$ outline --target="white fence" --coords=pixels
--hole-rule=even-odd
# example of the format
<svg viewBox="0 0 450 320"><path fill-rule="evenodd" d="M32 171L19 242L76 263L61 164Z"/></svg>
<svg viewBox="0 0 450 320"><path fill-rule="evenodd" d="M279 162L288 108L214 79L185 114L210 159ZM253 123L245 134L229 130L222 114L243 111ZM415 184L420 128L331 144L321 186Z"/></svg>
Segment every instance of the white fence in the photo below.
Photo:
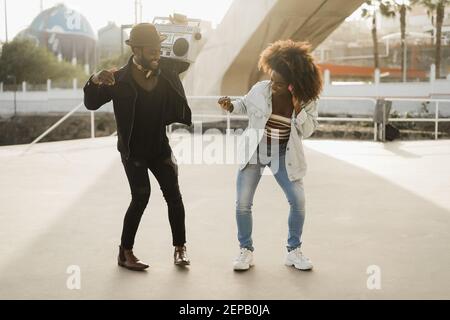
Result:
<svg viewBox="0 0 450 320"><path fill-rule="evenodd" d="M383 97L384 100L389 101L417 101L421 102L426 101L434 104L434 118L389 118L389 121L408 122L434 122L435 128L435 139L439 139L439 123L444 122L450 122L450 118L441 118L439 105L445 103L450 105L450 99L422 99L418 98L414 99L406 99L391 97ZM246 116L240 115L232 115L228 113L222 114L224 113L215 115L209 114L194 113L193 118L198 120L203 119L226 120L227 126L226 132L228 135L231 131L231 120L236 119L241 120L246 119ZM84 103L79 103L58 121L38 137L30 143L26 150L23 152L27 152L32 146L40 141L73 114L84 107ZM376 140L377 130L376 124L372 118L355 117L319 117L317 121L340 122L366 122L373 123L374 127L374 140ZM377 100L371 97L324 97L320 100L329 101L367 101L372 104L372 114L374 111ZM95 112L90 110L90 116L91 138L95 138ZM190 97L190 99L208 101L216 101L221 97L217 96L208 96L206 97ZM168 126L169 133L172 132L172 126Z"/></svg>
<svg viewBox="0 0 450 320"><path fill-rule="evenodd" d="M425 100L429 98L440 99L450 99L450 80L435 80L435 81L416 83L391 83L326 85L322 95L323 99L319 103L319 108L322 114L336 115L371 116L373 108L371 101L354 99L326 100L330 97L341 98L351 97L356 98L370 97L375 99L379 97L391 97L404 99L393 103L392 109L400 114L407 113L420 113L427 107L422 100L407 100L412 98ZM8 91L0 92L0 116L10 116L16 113L67 113L77 104L83 100L83 90L79 88L75 89L52 89L46 91L16 92ZM209 102L191 97L191 106L194 113L209 114L220 114L214 101ZM443 102L441 116L450 116L450 109ZM113 112L112 104L108 103L99 110L106 112ZM88 112L84 108L80 108L77 112Z"/></svg>

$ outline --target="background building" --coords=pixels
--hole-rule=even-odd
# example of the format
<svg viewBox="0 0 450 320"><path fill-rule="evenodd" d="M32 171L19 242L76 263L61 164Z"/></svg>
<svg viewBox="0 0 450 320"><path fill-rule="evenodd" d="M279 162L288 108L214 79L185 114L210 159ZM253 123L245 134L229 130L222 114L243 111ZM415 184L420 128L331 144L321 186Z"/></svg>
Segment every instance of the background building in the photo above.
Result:
<svg viewBox="0 0 450 320"><path fill-rule="evenodd" d="M80 64L85 66L87 72L91 72L95 66L96 58L96 36L90 24L84 16L62 4L59 4L40 13L32 22L28 28L19 33L17 37L30 38L36 41L38 45L46 47L60 59L70 61L74 64Z"/></svg>
<svg viewBox="0 0 450 320"><path fill-rule="evenodd" d="M332 80L339 81L350 81L354 80L369 81L373 80L374 68L373 45L371 30L371 19L363 20L356 20L346 21L315 50L315 56L325 69L330 69ZM407 12L406 27L407 62L407 75L408 81L423 81L428 79L430 67L434 62L435 52L435 29L432 23L432 18L427 14L427 10L421 6L415 6ZM377 29L382 81L390 82L395 81L401 81L402 76L401 69L401 46L400 23L398 15L393 18L379 16ZM442 31L441 76L446 77L450 72L450 15L447 11Z"/></svg>
<svg viewBox="0 0 450 320"><path fill-rule="evenodd" d="M120 26L113 22L109 22L108 25L102 28L98 32L98 44L97 42L98 58L101 59L108 59L118 55L121 53L121 42L125 40L128 37L126 32L121 30ZM122 31L122 36L120 35Z"/></svg>

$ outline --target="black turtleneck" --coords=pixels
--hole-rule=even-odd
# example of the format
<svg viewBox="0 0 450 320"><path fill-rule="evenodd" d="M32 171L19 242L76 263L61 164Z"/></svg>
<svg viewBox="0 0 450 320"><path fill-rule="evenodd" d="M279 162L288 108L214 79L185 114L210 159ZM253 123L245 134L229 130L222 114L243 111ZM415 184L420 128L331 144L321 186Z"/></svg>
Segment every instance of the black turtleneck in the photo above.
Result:
<svg viewBox="0 0 450 320"><path fill-rule="evenodd" d="M170 145L166 134L165 119L165 113L168 103L172 103L172 100L176 98L175 92L171 92L169 83L164 78L159 76L157 85L151 91L147 91L140 86L137 82L133 80L135 86L137 91L137 98L135 108L135 114L130 145L131 152L130 157L137 159L150 159L162 156L170 156Z"/></svg>

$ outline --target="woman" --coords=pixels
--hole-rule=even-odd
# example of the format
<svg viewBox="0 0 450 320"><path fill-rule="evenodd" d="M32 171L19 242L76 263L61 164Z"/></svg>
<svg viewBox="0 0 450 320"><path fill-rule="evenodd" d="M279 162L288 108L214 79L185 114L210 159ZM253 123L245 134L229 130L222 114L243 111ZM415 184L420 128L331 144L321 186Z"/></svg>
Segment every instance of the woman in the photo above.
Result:
<svg viewBox="0 0 450 320"><path fill-rule="evenodd" d="M315 102L322 90L322 79L320 70L313 60L308 43L288 40L275 42L262 52L258 67L272 78L255 84L245 97L232 101L227 97L220 98L218 102L223 109L232 113L247 113L249 118L248 127L242 135L238 152L240 163L237 181L236 215L240 253L234 262L234 270L247 270L253 265L252 210L253 198L264 168L269 166L276 180L284 192L290 205L288 224L288 232L286 265L302 270L310 270L313 266L311 261L301 253L301 238L305 215L305 200L303 180L306 170L306 166L301 139L311 136L317 126L317 107Z"/></svg>

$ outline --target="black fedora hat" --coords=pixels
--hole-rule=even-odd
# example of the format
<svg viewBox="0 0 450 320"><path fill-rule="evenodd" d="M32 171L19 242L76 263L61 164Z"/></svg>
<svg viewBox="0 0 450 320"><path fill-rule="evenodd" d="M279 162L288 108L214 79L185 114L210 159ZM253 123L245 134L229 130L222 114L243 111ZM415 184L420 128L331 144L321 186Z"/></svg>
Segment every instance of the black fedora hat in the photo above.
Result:
<svg viewBox="0 0 450 320"><path fill-rule="evenodd" d="M142 47L145 46L156 46L165 40L168 37L159 33L154 25L150 23L142 23L135 25L132 29L130 33L130 38L124 42L130 46Z"/></svg>

